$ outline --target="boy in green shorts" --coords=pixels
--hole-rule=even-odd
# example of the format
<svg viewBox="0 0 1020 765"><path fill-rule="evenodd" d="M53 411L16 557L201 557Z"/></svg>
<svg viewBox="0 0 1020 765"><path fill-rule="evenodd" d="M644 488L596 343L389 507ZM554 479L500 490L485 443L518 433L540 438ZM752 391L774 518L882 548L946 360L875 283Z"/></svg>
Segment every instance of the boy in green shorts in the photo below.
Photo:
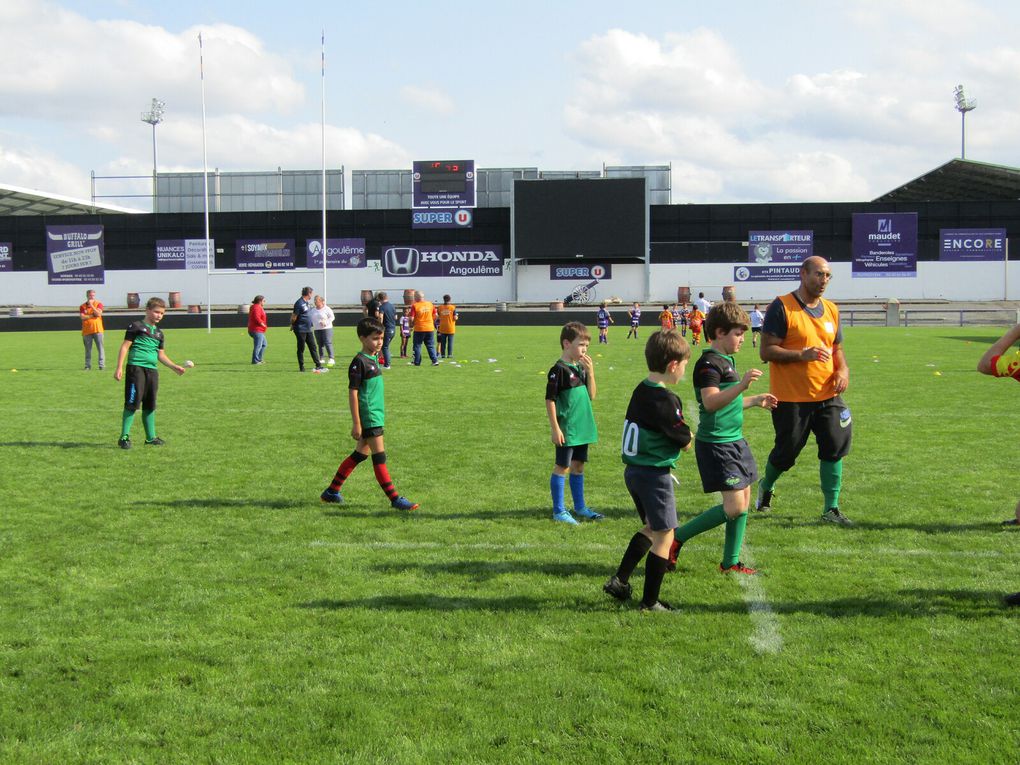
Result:
<svg viewBox="0 0 1020 765"><path fill-rule="evenodd" d="M742 394L763 374L759 369L749 369L742 377L737 373L734 356L740 349L749 326L748 314L734 302L724 302L711 307L705 321L705 336L710 343L695 365L692 377L700 418L695 440L695 452L704 493L721 492L723 502L705 511L676 530L670 557L672 571L680 547L692 537L725 523L725 539L720 571L752 575L757 571L744 565L739 559L746 525L751 485L758 477L756 463L742 432L743 410L754 406L773 410L779 401L770 393L743 398Z"/></svg>
<svg viewBox="0 0 1020 765"><path fill-rule="evenodd" d="M371 455L376 479L395 509L409 511L417 509L419 505L398 494L388 472L384 442L384 392L382 371L377 359L384 342L384 328L382 323L373 316L358 321L357 332L362 348L349 365L348 401L352 419L351 437L356 441L355 449L340 465L330 485L320 496L322 502L340 504L344 500L339 490L356 467Z"/></svg>
<svg viewBox="0 0 1020 765"><path fill-rule="evenodd" d="M677 520L672 476L670 471L683 451L689 451L691 444L691 432L683 417L682 402L666 385L677 385L682 378L691 354L689 345L676 330L664 330L653 333L645 345L645 356L649 373L632 394L625 418L622 446L622 459L626 466L624 473L625 482L644 526L632 537L616 573L603 585L603 591L620 600L630 599L632 591L629 579L635 568L647 554L641 611L672 611L672 606L658 599Z"/></svg>
<svg viewBox="0 0 1020 765"><path fill-rule="evenodd" d="M145 319L133 322L127 329L124 340L119 350L114 377L117 381L125 380L125 401L123 410L121 435L117 445L123 449L131 449L130 432L136 412L141 405L146 445L161 446L165 443L156 433L155 414L159 378L157 362L169 367L179 375L183 375L187 369L172 362L164 351L164 333L157 326L163 317L166 309L166 303L160 298L154 297L147 300Z"/></svg>
<svg viewBox="0 0 1020 765"><path fill-rule="evenodd" d="M550 480L553 520L574 525L579 523L564 505L564 490L568 471L574 511L578 516L590 520L601 520L604 516L586 507L584 492L584 466L588 456L588 447L597 441L597 431L591 404L596 395L596 385L592 359L587 353L590 342L590 335L585 325L578 322L570 322L562 328L560 338L562 355L547 375L546 406L555 453L555 462Z"/></svg>

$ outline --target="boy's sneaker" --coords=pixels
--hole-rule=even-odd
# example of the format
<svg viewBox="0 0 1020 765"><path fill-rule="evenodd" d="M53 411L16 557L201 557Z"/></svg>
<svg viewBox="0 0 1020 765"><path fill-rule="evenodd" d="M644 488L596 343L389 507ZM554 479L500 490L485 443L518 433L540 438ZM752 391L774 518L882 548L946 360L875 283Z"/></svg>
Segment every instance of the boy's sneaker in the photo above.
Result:
<svg viewBox="0 0 1020 765"><path fill-rule="evenodd" d="M615 574L603 585L603 591L615 598L622 601L629 600L632 594L632 586L628 583L621 582Z"/></svg>
<svg viewBox="0 0 1020 765"><path fill-rule="evenodd" d="M680 540L675 537L673 538L668 555L666 568L667 572L674 572L676 569L678 560L678 556L683 544Z"/></svg>
<svg viewBox="0 0 1020 765"><path fill-rule="evenodd" d="M759 488L757 501L755 511L765 513L771 511L771 504L774 494L773 490L763 490Z"/></svg>
<svg viewBox="0 0 1020 765"><path fill-rule="evenodd" d="M132 448L132 445L130 439L126 437L122 437L118 440L117 445L122 449L128 449Z"/></svg>
<svg viewBox="0 0 1020 765"><path fill-rule="evenodd" d="M554 512L552 517L553 521L565 523L571 525L579 525L579 523L567 509L559 512Z"/></svg>
<svg viewBox="0 0 1020 765"><path fill-rule="evenodd" d="M853 522L851 520L841 513L838 507L831 507L820 516L823 521L847 527L853 526Z"/></svg>
<svg viewBox="0 0 1020 765"><path fill-rule="evenodd" d="M408 511L412 511L419 508L419 504L412 501L402 496L399 496L391 502L391 505L394 509Z"/></svg>
<svg viewBox="0 0 1020 765"><path fill-rule="evenodd" d="M433 367L441 365L439 364L441 363L437 360L436 360L431 363L431 364Z"/></svg>
<svg viewBox="0 0 1020 765"><path fill-rule="evenodd" d="M733 573L747 575L755 575L759 572L755 569L746 566L741 562L739 561L731 567L725 567L720 565L719 569L721 573Z"/></svg>
<svg viewBox="0 0 1020 765"><path fill-rule="evenodd" d="M158 437L152 438L154 439L148 440L148 439L144 441L145 445L156 446L161 446L165 444L164 440Z"/></svg>
<svg viewBox="0 0 1020 765"><path fill-rule="evenodd" d="M1020 526L1020 520L1014 517L1006 520L1002 522L1001 526Z"/></svg>
<svg viewBox="0 0 1020 765"><path fill-rule="evenodd" d="M331 358L327 361L327 367L331 367L335 366L335 359Z"/></svg>
<svg viewBox="0 0 1020 765"><path fill-rule="evenodd" d="M677 610L664 601L658 600L654 604L649 605L642 602L640 606L640 611L645 612L672 612Z"/></svg>
<svg viewBox="0 0 1020 765"><path fill-rule="evenodd" d="M338 490L328 488L320 494L320 500L325 503L340 504L344 502L342 495Z"/></svg>
<svg viewBox="0 0 1020 765"><path fill-rule="evenodd" d="M574 513L578 516L585 519L595 521L602 520L605 516L602 514L594 511L586 507L579 509L575 508Z"/></svg>
<svg viewBox="0 0 1020 765"><path fill-rule="evenodd" d="M1007 596L1004 599L1006 605L1011 606L1020 606L1020 591Z"/></svg>

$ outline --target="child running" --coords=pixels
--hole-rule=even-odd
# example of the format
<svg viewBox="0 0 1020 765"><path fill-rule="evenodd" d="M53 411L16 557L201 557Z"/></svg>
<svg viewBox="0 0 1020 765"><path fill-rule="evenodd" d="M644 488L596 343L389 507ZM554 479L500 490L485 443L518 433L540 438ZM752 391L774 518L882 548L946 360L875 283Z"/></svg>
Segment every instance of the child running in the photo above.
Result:
<svg viewBox="0 0 1020 765"><path fill-rule="evenodd" d="M603 586L604 592L620 600L631 598L630 576L647 553L643 595L640 607L642 611L672 611L672 607L658 598L661 584L667 570L669 553L677 520L672 476L670 471L683 451L690 451L691 431L684 420L681 400L665 386L677 384L682 378L691 354L688 344L674 329L654 332L645 345L645 354L649 375L634 389L627 409L622 442L622 459L625 464L624 478L643 526L631 539L616 573Z"/></svg>
<svg viewBox="0 0 1020 765"><path fill-rule="evenodd" d="M378 358L384 339L384 326L377 318L367 317L358 322L357 332L362 348L352 361L349 368L349 380L348 401L352 419L351 437L356 441L355 449L340 465L330 485L320 496L323 502L341 504L344 500L339 490L356 467L371 456L376 479L394 509L412 511L420 506L398 494L388 472L384 442L384 382Z"/></svg>
<svg viewBox="0 0 1020 765"><path fill-rule="evenodd" d="M692 344L696 346L700 345L701 335L705 316L696 305L689 313L689 322L692 338Z"/></svg>
<svg viewBox="0 0 1020 765"><path fill-rule="evenodd" d="M663 305L663 309L658 316L658 318L662 331L667 331L674 328L673 315L668 305Z"/></svg>
<svg viewBox="0 0 1020 765"><path fill-rule="evenodd" d="M742 431L744 409L752 407L774 409L779 401L770 393L743 398L742 394L763 374L759 369L749 369L742 377L737 374L734 356L741 348L749 321L748 315L735 302L724 302L711 307L705 323L706 338L710 343L694 366L693 382L700 418L695 441L695 452L704 493L721 492L722 504L713 506L677 529L669 557L672 571L681 546L691 538L724 523L726 527L720 571L752 575L757 571L746 566L739 560L746 525L751 485L758 477L756 464Z"/></svg>

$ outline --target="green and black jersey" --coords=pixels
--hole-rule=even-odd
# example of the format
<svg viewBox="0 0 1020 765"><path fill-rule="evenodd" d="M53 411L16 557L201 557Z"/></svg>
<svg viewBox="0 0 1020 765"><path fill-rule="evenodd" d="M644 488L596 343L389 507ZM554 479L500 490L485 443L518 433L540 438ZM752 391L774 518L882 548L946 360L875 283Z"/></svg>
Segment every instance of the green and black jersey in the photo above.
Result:
<svg viewBox="0 0 1020 765"><path fill-rule="evenodd" d="M622 446L622 459L625 464L655 467L673 467L680 455L681 450L691 442L691 430L683 418L682 404L678 396L663 385L645 379L633 391L627 411L624 426Z"/></svg>
<svg viewBox="0 0 1020 765"><path fill-rule="evenodd" d="M127 359L127 364L154 369L158 368L158 354L164 347L164 333L155 325L148 325L140 320L132 323L128 328L124 339L132 342Z"/></svg>
<svg viewBox="0 0 1020 765"><path fill-rule="evenodd" d="M587 387L587 372L583 367L566 363L561 359L549 370L545 398L556 403L557 420L565 440L564 446L575 446L596 443L598 438L591 400Z"/></svg>
<svg viewBox="0 0 1020 765"><path fill-rule="evenodd" d="M696 435L698 441L713 443L730 443L743 439L743 399L740 395L724 407L713 412L707 411L702 400L701 389L710 387L725 390L741 382L741 377L736 370L734 358L709 348L704 350L694 367L692 378L696 399L699 405L699 423Z"/></svg>
<svg viewBox="0 0 1020 765"><path fill-rule="evenodd" d="M358 391L358 398L360 421L360 427L364 429L384 426L384 387L382 371L378 363L378 357L359 352L352 361L349 368L349 389Z"/></svg>

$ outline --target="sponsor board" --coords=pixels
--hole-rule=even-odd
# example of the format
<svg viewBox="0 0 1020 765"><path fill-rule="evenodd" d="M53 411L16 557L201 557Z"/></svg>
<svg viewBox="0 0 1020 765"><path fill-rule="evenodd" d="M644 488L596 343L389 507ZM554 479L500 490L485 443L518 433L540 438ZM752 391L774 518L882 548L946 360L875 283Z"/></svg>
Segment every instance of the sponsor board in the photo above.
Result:
<svg viewBox="0 0 1020 765"><path fill-rule="evenodd" d="M940 229L940 261L1003 261L1007 253L1006 245L1007 239L1006 229Z"/></svg>
<svg viewBox="0 0 1020 765"><path fill-rule="evenodd" d="M331 269L336 268L365 268L367 264L365 238L327 238L327 267ZM306 246L306 264L308 268L323 269L322 246L322 238L308 239Z"/></svg>
<svg viewBox="0 0 1020 765"><path fill-rule="evenodd" d="M918 217L917 213L854 213L852 228L853 233L852 252L852 278L916 277L916 269Z"/></svg>
<svg viewBox="0 0 1020 765"><path fill-rule="evenodd" d="M473 227L473 215L470 209L445 209L412 210L412 229L446 229L469 228Z"/></svg>
<svg viewBox="0 0 1020 765"><path fill-rule="evenodd" d="M11 271L13 270L13 244L9 242L0 242L0 272Z"/></svg>
<svg viewBox="0 0 1020 765"><path fill-rule="evenodd" d="M46 226L48 277L48 284L105 284L103 225L81 225L73 226Z"/></svg>
<svg viewBox="0 0 1020 765"><path fill-rule="evenodd" d="M476 245L392 245L383 247L381 260L384 277L432 276L445 277L487 276L502 276L504 262L502 245Z"/></svg>
<svg viewBox="0 0 1020 765"><path fill-rule="evenodd" d="M236 268L242 270L286 270L295 268L295 245L293 239L285 240L260 240L237 240L236 245Z"/></svg>
<svg viewBox="0 0 1020 765"><path fill-rule="evenodd" d="M813 230L802 230L798 231L749 231L749 262L762 265L775 262L780 263L801 263L807 258L813 255Z"/></svg>
<svg viewBox="0 0 1020 765"><path fill-rule="evenodd" d="M778 281L800 281L800 263L774 263L765 265L758 265L734 266L733 278L737 282Z"/></svg>
<svg viewBox="0 0 1020 765"><path fill-rule="evenodd" d="M608 280L612 278L612 264L570 264L568 265L550 265L550 280L574 280L578 279L589 280Z"/></svg>

